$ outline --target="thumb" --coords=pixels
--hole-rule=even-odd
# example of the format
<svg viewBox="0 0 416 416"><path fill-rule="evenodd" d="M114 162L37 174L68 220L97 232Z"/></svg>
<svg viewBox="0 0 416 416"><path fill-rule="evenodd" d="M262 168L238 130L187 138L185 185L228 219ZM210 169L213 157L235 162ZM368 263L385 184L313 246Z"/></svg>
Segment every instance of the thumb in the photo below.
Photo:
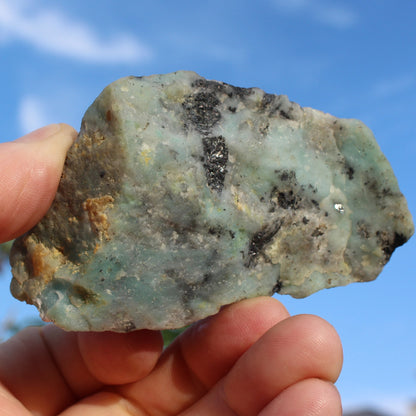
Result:
<svg viewBox="0 0 416 416"><path fill-rule="evenodd" d="M56 193L67 151L75 139L77 134L73 128L65 124L52 124L35 131L14 141L0 144L0 243L14 238L22 234L34 226L45 214L49 208Z"/></svg>

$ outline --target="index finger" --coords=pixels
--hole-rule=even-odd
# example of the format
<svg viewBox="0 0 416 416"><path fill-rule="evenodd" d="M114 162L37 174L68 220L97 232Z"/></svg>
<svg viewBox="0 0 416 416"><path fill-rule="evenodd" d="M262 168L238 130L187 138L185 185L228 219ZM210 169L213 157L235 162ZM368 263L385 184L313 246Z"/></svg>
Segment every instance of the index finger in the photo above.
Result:
<svg viewBox="0 0 416 416"><path fill-rule="evenodd" d="M14 141L0 144L0 243L15 238L32 228L45 214L51 205L59 183L67 151L77 136L77 132L67 124L54 124L42 128Z"/></svg>

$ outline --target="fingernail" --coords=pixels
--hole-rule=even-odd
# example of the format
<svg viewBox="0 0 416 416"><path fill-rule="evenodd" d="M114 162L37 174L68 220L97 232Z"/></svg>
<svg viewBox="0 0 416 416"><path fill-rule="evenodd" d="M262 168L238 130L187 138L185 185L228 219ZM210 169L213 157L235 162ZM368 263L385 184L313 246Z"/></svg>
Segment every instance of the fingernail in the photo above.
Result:
<svg viewBox="0 0 416 416"><path fill-rule="evenodd" d="M31 143L44 140L56 134L61 129L61 125L59 124L51 124L44 127L38 129L17 139L16 142L28 143L30 142Z"/></svg>

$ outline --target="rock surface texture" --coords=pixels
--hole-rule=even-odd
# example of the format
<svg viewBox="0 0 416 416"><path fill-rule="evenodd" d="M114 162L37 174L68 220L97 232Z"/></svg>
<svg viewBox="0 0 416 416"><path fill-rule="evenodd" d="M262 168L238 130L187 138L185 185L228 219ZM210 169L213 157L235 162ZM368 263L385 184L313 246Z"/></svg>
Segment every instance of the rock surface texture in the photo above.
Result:
<svg viewBox="0 0 416 416"><path fill-rule="evenodd" d="M381 152L370 130L359 121L340 119L289 101L287 97L268 94L257 88L239 88L220 82L206 80L192 72L180 72L139 78L129 77L116 81L105 89L85 114L78 140L69 151L59 189L51 209L39 224L15 242L11 258L14 278L10 287L14 296L38 307L42 317L68 330L127 331L143 328L159 329L180 327L217 312L221 306L249 297L278 293L304 297L321 289L375 279L396 248L406 242L413 233L412 220L389 163Z"/></svg>

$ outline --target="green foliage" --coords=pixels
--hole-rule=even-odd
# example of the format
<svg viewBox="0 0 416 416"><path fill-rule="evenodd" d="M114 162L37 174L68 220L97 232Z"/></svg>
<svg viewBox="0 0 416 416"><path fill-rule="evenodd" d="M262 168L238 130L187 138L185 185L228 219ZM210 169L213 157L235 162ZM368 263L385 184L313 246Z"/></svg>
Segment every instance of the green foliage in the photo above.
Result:
<svg viewBox="0 0 416 416"><path fill-rule="evenodd" d="M13 243L13 241L9 241L0 245L0 269L1 271L2 264L7 260L10 253L11 248Z"/></svg>
<svg viewBox="0 0 416 416"><path fill-rule="evenodd" d="M188 328L188 325L187 327L181 328L180 329L164 330L162 332L163 339L165 348L171 344L174 340Z"/></svg>
<svg viewBox="0 0 416 416"><path fill-rule="evenodd" d="M35 318L28 318L19 320L12 318L7 318L1 323L0 330L0 343L6 340L25 328L31 326L36 326L38 327L46 324L39 318L33 317Z"/></svg>
<svg viewBox="0 0 416 416"><path fill-rule="evenodd" d="M10 241L0 244L0 252L1 252L8 255L10 252L11 246L12 248L13 241Z"/></svg>

